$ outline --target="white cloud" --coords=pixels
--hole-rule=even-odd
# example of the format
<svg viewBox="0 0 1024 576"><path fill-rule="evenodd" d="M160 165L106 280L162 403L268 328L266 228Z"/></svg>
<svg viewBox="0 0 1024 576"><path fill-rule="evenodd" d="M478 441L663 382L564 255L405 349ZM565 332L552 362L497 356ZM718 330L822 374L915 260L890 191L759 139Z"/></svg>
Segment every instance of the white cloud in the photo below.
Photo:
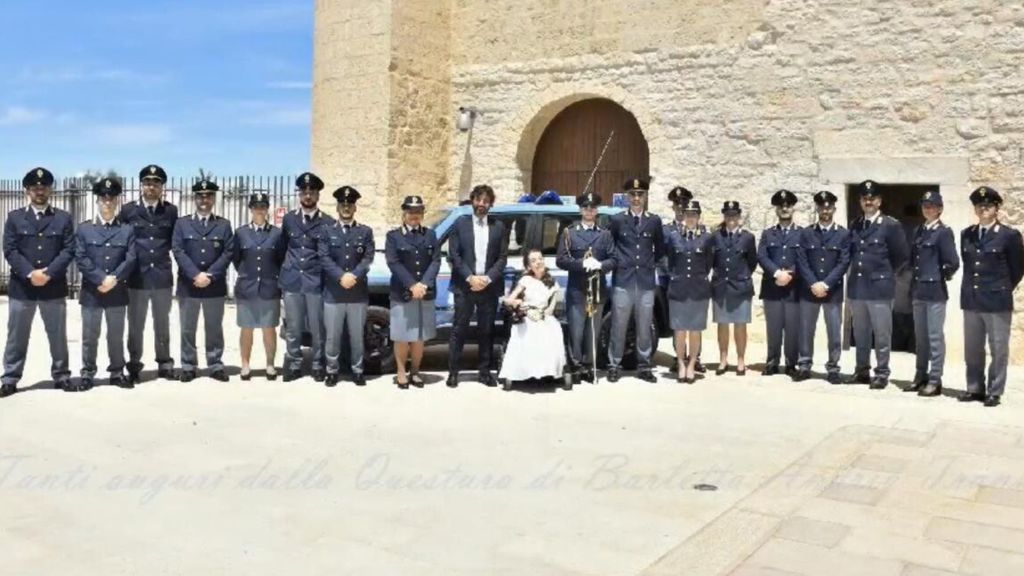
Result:
<svg viewBox="0 0 1024 576"><path fill-rule="evenodd" d="M149 146L170 142L173 133L169 126L161 124L150 124L140 123L138 124L120 124L99 126L90 131L88 137L100 145L126 146L130 145Z"/></svg>
<svg viewBox="0 0 1024 576"><path fill-rule="evenodd" d="M31 124L45 119L48 115L45 111L18 106L9 106L0 110L0 126L7 126Z"/></svg>

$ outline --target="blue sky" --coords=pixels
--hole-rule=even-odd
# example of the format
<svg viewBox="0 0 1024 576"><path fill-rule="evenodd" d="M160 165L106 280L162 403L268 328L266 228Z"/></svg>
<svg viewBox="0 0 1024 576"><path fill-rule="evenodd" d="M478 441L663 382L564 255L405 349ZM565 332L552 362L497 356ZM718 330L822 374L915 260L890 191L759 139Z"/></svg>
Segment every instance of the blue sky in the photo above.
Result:
<svg viewBox="0 0 1024 576"><path fill-rule="evenodd" d="M3 0L4 31L0 37L0 178L20 177L35 164L48 167L59 176L72 176L87 169L113 169L130 176L152 161L165 167L170 175L192 176L201 165L219 176L250 174L275 175L302 172L308 163L312 65L313 0L178 0L92 0Z"/></svg>

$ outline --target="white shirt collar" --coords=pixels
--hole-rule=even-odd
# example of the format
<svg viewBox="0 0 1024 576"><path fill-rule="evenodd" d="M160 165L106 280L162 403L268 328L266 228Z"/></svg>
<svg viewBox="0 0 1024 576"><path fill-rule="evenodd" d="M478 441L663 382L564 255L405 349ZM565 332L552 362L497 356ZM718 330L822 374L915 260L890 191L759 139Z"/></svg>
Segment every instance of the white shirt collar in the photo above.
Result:
<svg viewBox="0 0 1024 576"><path fill-rule="evenodd" d="M791 220L789 224L790 225L784 226L780 223L776 224L776 228L781 231L783 230L787 231L791 231L795 229L796 227L795 223Z"/></svg>
<svg viewBox="0 0 1024 576"><path fill-rule="evenodd" d="M152 208L156 209L157 208L162 204L162 200L158 200L155 202L151 203L143 198L143 206L148 209L148 208Z"/></svg>
<svg viewBox="0 0 1024 576"><path fill-rule="evenodd" d="M933 230L937 228L941 225L941 219L937 219L930 223L925 223L924 228L927 230Z"/></svg>
<svg viewBox="0 0 1024 576"><path fill-rule="evenodd" d="M29 205L29 209L35 214L46 214L50 212L50 206L46 205L43 209L39 209L34 205Z"/></svg>
<svg viewBox="0 0 1024 576"><path fill-rule="evenodd" d="M472 218L474 225L482 227L487 225L487 216L480 217L473 213Z"/></svg>
<svg viewBox="0 0 1024 576"><path fill-rule="evenodd" d="M104 220L101 215L96 215L96 222L98 225L105 226L114 224L118 216L114 216L109 220Z"/></svg>
<svg viewBox="0 0 1024 576"><path fill-rule="evenodd" d="M250 228L257 231L268 231L271 227L269 221L266 221L262 226L258 226L253 222L249 223Z"/></svg>
<svg viewBox="0 0 1024 576"><path fill-rule="evenodd" d="M197 213L193 214L194 219L199 220L205 220L209 221L213 219L213 214L211 211L211 213L204 215Z"/></svg>
<svg viewBox="0 0 1024 576"><path fill-rule="evenodd" d="M865 221L871 224L877 224L883 215L880 210L875 213L874 217L870 217L864 216Z"/></svg>
<svg viewBox="0 0 1024 576"><path fill-rule="evenodd" d="M834 220L827 225L828 226L823 226L820 221L816 223L817 229L823 231L832 231L836 228L836 224Z"/></svg>
<svg viewBox="0 0 1024 576"><path fill-rule="evenodd" d="M316 217L319 213L319 209L317 208L312 209L314 210L309 211L305 210L305 209L300 207L299 210L302 215L307 216Z"/></svg>
<svg viewBox="0 0 1024 576"><path fill-rule="evenodd" d="M633 212L631 208L626 210L630 217L638 217L638 216L642 219L644 219L648 217L648 212L645 210L638 214Z"/></svg>
<svg viewBox="0 0 1024 576"><path fill-rule="evenodd" d="M578 229L583 230L600 230L596 222L590 223L589 224L582 221L578 224Z"/></svg>

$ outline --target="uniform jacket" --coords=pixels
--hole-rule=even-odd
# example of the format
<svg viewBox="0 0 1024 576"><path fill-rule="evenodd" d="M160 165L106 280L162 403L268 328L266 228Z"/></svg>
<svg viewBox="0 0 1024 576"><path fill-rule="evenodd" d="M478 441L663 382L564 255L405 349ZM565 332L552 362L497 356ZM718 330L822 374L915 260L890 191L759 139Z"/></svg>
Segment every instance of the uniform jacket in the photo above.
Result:
<svg viewBox="0 0 1024 576"><path fill-rule="evenodd" d="M426 300L433 300L436 296L436 278L440 269L440 261L441 251L434 230L422 226L417 230L411 230L403 225L387 233L385 243L386 262L391 272L390 285L390 302L395 303L411 301L410 288L419 282L427 286Z"/></svg>
<svg viewBox="0 0 1024 576"><path fill-rule="evenodd" d="M848 289L849 299L866 300L891 300L895 299L896 272L909 261L909 250L905 234L899 222L893 218L884 214L878 216L875 222L865 227L865 220L862 215L851 224L850 263Z"/></svg>
<svg viewBox="0 0 1024 576"><path fill-rule="evenodd" d="M567 287L567 298L574 294L585 295L587 291L589 274L584 268L583 264L587 251L591 250L593 257L601 263L601 274L600 285L602 293L606 291L605 274L614 269L615 263L611 233L596 226L587 230L581 223L564 229L557 242L556 257L556 266L568 272Z"/></svg>
<svg viewBox="0 0 1024 576"><path fill-rule="evenodd" d="M702 227L689 234L681 224L674 222L664 227L663 236L667 272L669 277L668 290L668 298L675 301L706 300L711 298L711 284L709 276L714 264L714 242L712 234Z"/></svg>
<svg viewBox="0 0 1024 576"><path fill-rule="evenodd" d="M635 215L628 210L622 213L614 215L610 220L608 228L613 241L615 265L613 276L613 287L624 288L636 287L642 290L653 290L656 286L656 269L663 256L664 243L663 234L663 224L659 216L644 211L637 227Z"/></svg>
<svg viewBox="0 0 1024 576"><path fill-rule="evenodd" d="M318 255L322 272L323 301L330 303L366 303L369 299L367 276L374 257L375 247L372 228L354 221L347 233L340 221L335 221L328 225L321 227L318 243ZM345 273L353 273L357 278L357 283L350 289L344 289L340 284L340 280Z"/></svg>
<svg viewBox="0 0 1024 576"><path fill-rule="evenodd" d="M122 206L118 219L133 227L136 246L136 265L128 279L128 286L132 289L164 289L173 287L173 276L171 260L171 244L174 226L178 216L177 206L161 200L155 207L154 214L150 215L143 201L132 201Z"/></svg>
<svg viewBox="0 0 1024 576"><path fill-rule="evenodd" d="M712 280L712 296L717 300L727 297L752 298L754 294L752 274L757 265L757 252L755 239L752 233L741 228L737 230L731 235L723 229L718 228L711 232L714 257Z"/></svg>
<svg viewBox="0 0 1024 576"><path fill-rule="evenodd" d="M115 218L111 226L104 226L99 219L82 222L75 233L75 262L82 276L82 289L79 299L83 307L108 307L127 306L129 301L128 280L136 266L136 255L137 247L132 226ZM106 293L99 293L98 288L106 276L116 276L117 282L115 288Z"/></svg>
<svg viewBox="0 0 1024 576"><path fill-rule="evenodd" d="M334 223L333 219L317 209L309 223L304 222L303 211L299 208L287 213L282 220L282 234L286 244L286 256L281 268L279 285L284 292L292 293L317 294L322 293L322 271L318 253L317 242L322 229Z"/></svg>
<svg viewBox="0 0 1024 576"><path fill-rule="evenodd" d="M266 223L263 227L257 228L250 223L236 229L232 244L233 250L232 258L237 274L234 290L234 297L239 300L278 300L281 296L281 291L278 283L281 264L283 263L286 246L281 229Z"/></svg>
<svg viewBox="0 0 1024 576"><path fill-rule="evenodd" d="M802 230L801 246L796 253L799 274L802 280L800 290L802 299L809 302L826 303L839 303L843 301L844 278L850 264L850 235L848 230L836 223L828 230L820 229L817 223ZM824 282L829 289L826 298L818 298L811 292L810 287L817 282Z"/></svg>
<svg viewBox="0 0 1024 576"><path fill-rule="evenodd" d="M208 223L204 226L196 215L178 219L175 225L172 240L172 251L178 266L177 297L202 298L225 297L227 293L227 275L233 252L232 242L233 234L230 222L225 218L215 215L209 217ZM193 285L193 278L201 272L206 272L212 276L212 283L204 288L198 288Z"/></svg>
<svg viewBox="0 0 1024 576"><path fill-rule="evenodd" d="M804 231L799 226L793 225L785 229L776 225L763 230L758 247L758 261L763 271L760 290L760 299L765 300L795 302L799 300L802 281L797 265L797 253L800 249ZM785 287L777 286L774 276L778 270L789 270L793 275L792 281Z"/></svg>
<svg viewBox="0 0 1024 576"><path fill-rule="evenodd" d="M991 227L982 240L978 240L978 226L974 225L961 232L961 253L963 260L963 271L961 289L961 309L979 312L1002 312L1013 311L1013 292L1024 276L1024 248L1020 231L998 223Z"/></svg>
<svg viewBox="0 0 1024 576"><path fill-rule="evenodd" d="M939 222L935 228L929 229L922 225L915 228L911 250L911 259L912 271L911 300L932 301L948 301L947 281L951 279L960 267L960 260L957 252L952 229Z"/></svg>
<svg viewBox="0 0 1024 576"><path fill-rule="evenodd" d="M467 277L475 275L476 263L473 216L468 215L458 219L452 227L452 231L449 241L449 257L452 269L452 280L450 288L454 293L470 293ZM500 294L504 292L504 271L507 264L507 238L504 223L488 218L488 238L487 255L485 263L485 275L492 281L486 290Z"/></svg>
<svg viewBox="0 0 1024 576"><path fill-rule="evenodd" d="M67 279L67 270L74 257L74 228L69 213L50 206L40 219L36 219L34 210L29 206L11 211L7 216L3 234L3 254L10 267L9 298L24 300L46 300L66 298L68 294ZM35 269L44 269L51 280L42 287L33 286L28 277Z"/></svg>

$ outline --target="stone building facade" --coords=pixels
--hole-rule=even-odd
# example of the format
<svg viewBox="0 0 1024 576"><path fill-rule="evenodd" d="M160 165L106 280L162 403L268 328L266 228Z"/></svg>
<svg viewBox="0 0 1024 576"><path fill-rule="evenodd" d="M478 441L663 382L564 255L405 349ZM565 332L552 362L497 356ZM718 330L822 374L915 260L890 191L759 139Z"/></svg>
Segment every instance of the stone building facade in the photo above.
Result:
<svg viewBox="0 0 1024 576"><path fill-rule="evenodd" d="M747 226L757 233L772 220L767 197L781 187L799 193L801 224L811 219L811 193L826 188L847 199L849 186L868 177L893 187L895 217L919 195L923 185L938 186L946 199L945 222L959 230L974 221L967 193L982 183L998 188L1007 199L1002 220L1024 226L1024 5L996 0L940 0L925 2L815 0L317 0L312 164L331 186L350 182L365 191L361 217L382 229L397 222L400 197L419 192L434 207L455 203L476 183L489 182L506 202L533 188L536 147L553 119L576 103L596 99L610 100L634 117L649 150L649 173L654 179L650 209L668 216L667 190L678 183L695 191L712 223L723 200L736 199L747 207ZM458 107L472 107L480 113L469 132L456 129ZM955 279L947 327L950 335L961 332ZM1024 320L1014 325L1014 361L1024 362ZM962 343L951 337L951 357L959 357ZM844 200L837 218L844 223L851 214ZM1024 308L1024 289L1017 293L1018 310Z"/></svg>

